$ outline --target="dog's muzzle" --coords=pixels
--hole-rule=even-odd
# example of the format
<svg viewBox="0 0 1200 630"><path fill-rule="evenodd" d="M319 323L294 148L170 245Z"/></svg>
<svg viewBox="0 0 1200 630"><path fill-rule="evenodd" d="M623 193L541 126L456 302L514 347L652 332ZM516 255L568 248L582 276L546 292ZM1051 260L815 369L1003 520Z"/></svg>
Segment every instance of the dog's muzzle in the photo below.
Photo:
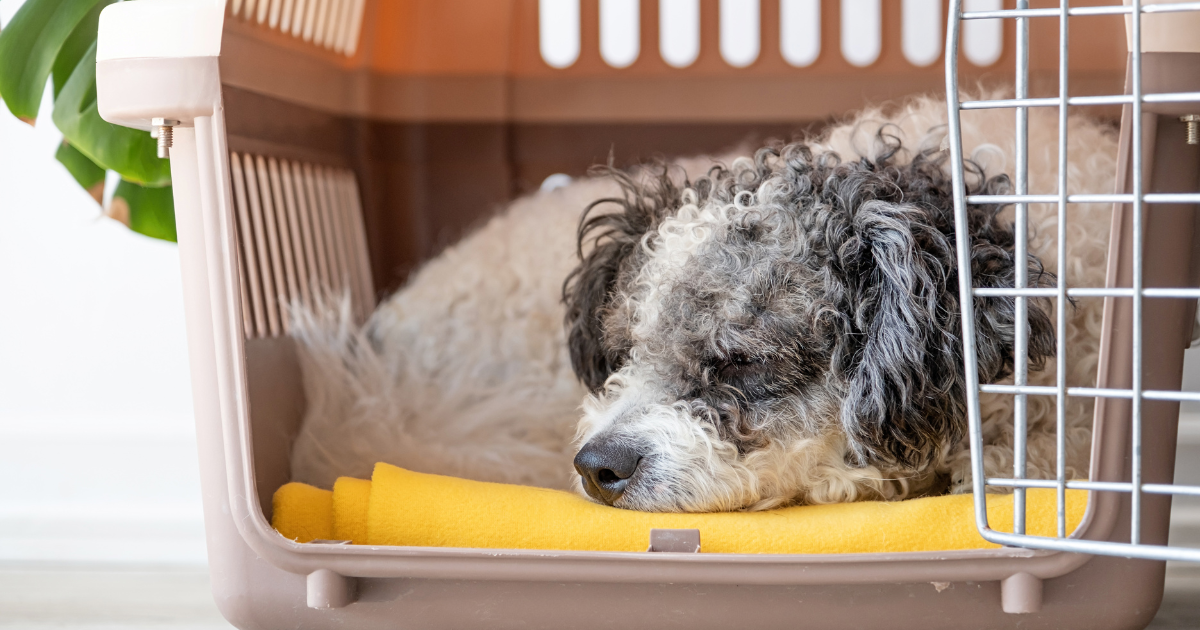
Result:
<svg viewBox="0 0 1200 630"><path fill-rule="evenodd" d="M620 440L602 436L596 436L585 444L574 459L574 467L580 475L586 493L596 500L611 506L622 496L631 479L636 473L642 458L641 454L632 446Z"/></svg>

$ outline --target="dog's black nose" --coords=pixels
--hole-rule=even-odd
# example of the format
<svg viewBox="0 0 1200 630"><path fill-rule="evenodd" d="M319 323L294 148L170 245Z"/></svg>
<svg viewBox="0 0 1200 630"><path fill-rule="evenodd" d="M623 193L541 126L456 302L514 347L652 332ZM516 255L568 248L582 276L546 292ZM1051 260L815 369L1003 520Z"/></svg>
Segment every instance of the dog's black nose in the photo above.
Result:
<svg viewBox="0 0 1200 630"><path fill-rule="evenodd" d="M625 491L630 479L635 473L642 458L640 453L632 446L621 440L597 436L585 444L574 459L574 466L582 479L585 490L590 497L609 505L613 505Z"/></svg>

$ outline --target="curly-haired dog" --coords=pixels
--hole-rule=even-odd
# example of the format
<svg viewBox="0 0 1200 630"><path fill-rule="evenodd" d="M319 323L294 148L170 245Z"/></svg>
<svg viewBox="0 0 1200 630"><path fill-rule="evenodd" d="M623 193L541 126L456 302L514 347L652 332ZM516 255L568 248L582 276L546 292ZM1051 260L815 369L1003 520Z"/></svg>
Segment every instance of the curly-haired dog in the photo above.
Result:
<svg viewBox="0 0 1200 630"><path fill-rule="evenodd" d="M970 490L953 211L944 140L945 104L920 98L890 110L870 110L807 143L770 145L744 157L687 160L628 172L611 172L518 200L478 231L427 264L404 289L382 303L363 329L352 326L348 308L295 312L309 407L293 456L293 479L328 486L337 475L367 476L374 461L484 480L578 488L595 500L625 508L658 511L762 509L793 503L828 503ZM1054 253L1057 218L1054 206L1031 205L1029 258L1015 260L1011 208L972 206L970 216L972 275L976 286L1012 287L1017 265L1025 265L1032 283L1046 285L1062 272L1073 286L1101 286L1111 210L1103 204L1077 204L1069 211L1069 266L1058 270ZM1011 112L981 111L963 114L971 193L1006 193L1014 127ZM1085 118L1069 119L1070 192L1108 192L1112 187L1117 146L1113 129ZM1001 382L1013 371L1014 305L1012 298L976 299L980 381ZM1068 307L1069 384L1095 382L1101 303L1083 300ZM1012 402L1003 396L984 396L985 470L997 474L1011 472ZM1056 121L1052 112L1030 112L1030 188L1037 193L1055 189ZM1054 304L1029 300L1030 382L1054 383ZM1029 475L1051 477L1055 468L1053 398L1030 397ZM1087 475L1092 403L1072 397L1067 412L1068 476Z"/></svg>

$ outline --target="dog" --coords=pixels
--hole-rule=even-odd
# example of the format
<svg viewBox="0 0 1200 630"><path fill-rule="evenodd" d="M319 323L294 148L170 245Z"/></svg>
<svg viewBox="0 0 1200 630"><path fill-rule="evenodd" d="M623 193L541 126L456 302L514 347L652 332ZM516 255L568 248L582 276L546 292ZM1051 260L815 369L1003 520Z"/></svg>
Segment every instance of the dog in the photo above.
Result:
<svg viewBox="0 0 1200 630"><path fill-rule="evenodd" d="M368 477L375 461L471 479L573 489L600 503L633 510L694 512L768 509L786 505L898 499L971 489L956 249L944 100L924 97L861 112L812 139L619 171L611 168L516 200L481 228L427 263L362 326L355 326L347 300L291 310L308 403L292 457L292 479L328 488L337 476ZM972 275L976 287L1012 287L1018 266L1024 264L1031 286L1053 286L1061 273L1072 286L1103 286L1111 210L1109 204L1072 204L1068 213L1068 265L1060 270L1056 255L1057 207L1033 203L1028 210L1028 258L1016 260L1012 207L973 204L969 209ZM1062 305L1027 299L1029 383L1054 384L1057 334L1066 335L1068 385L1093 385L1096 377L1102 302L1085 299ZM964 111L962 123L968 194L1009 193L1015 125L1011 110ZM1111 191L1118 147L1114 127L1085 117L1068 119L1069 193ZM1013 298L983 297L974 299L980 383L1012 382L1015 310ZM1010 396L982 394L985 473L1010 476L1013 462L1013 402ZM1029 190L1042 193L1056 190L1057 120L1054 111L1029 111ZM1053 478L1056 470L1054 398L1028 397L1028 477ZM1087 477L1093 401L1071 397L1066 408L1067 476ZM1055 308L1067 308L1067 329L1055 331Z"/></svg>

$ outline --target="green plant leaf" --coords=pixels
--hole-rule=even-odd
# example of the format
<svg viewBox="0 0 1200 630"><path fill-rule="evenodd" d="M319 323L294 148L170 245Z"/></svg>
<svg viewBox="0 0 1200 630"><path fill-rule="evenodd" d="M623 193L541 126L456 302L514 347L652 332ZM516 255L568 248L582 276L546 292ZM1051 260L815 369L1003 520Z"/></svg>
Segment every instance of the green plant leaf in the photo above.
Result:
<svg viewBox="0 0 1200 630"><path fill-rule="evenodd" d="M63 165L74 178L98 203L102 203L105 183L105 170L64 140L55 154L56 159Z"/></svg>
<svg viewBox="0 0 1200 630"><path fill-rule="evenodd" d="M101 11L117 0L99 0L78 23L75 28L63 43L53 63L51 74L56 99L73 71L92 44L97 41L98 29L98 22Z"/></svg>
<svg viewBox="0 0 1200 630"><path fill-rule="evenodd" d="M99 0L27 0L0 33L0 95L12 113L20 119L32 125L35 121L48 77L62 46L80 22Z"/></svg>
<svg viewBox="0 0 1200 630"><path fill-rule="evenodd" d="M155 141L147 132L111 124L99 117L96 100L96 82L95 43L93 43L77 64L58 96L53 113L53 120L64 136L73 146L101 167L115 171L130 182L146 186L164 186L170 183L170 160L157 158Z"/></svg>
<svg viewBox="0 0 1200 630"><path fill-rule="evenodd" d="M106 211L108 216L124 223L134 231L153 238L174 242L177 241L172 191L171 186L159 187L145 187L122 179L117 187Z"/></svg>

